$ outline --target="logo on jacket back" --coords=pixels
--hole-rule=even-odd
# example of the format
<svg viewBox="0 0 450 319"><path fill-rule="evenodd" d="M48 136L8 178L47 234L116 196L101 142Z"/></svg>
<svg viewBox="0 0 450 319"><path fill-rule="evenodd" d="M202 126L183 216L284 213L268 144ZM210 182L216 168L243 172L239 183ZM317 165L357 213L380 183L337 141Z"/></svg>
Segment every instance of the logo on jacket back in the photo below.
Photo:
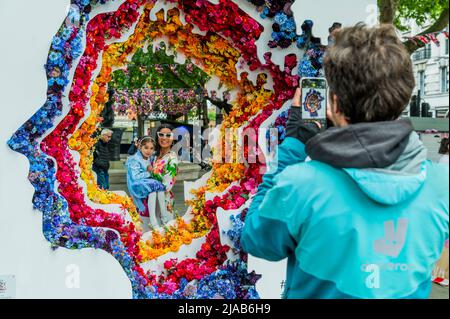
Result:
<svg viewBox="0 0 450 319"><path fill-rule="evenodd" d="M374 241L374 249L376 253L396 258L398 257L403 248L404 248L408 226L408 219L399 219L397 223L397 229L395 229L394 221L392 220L384 223L384 237Z"/></svg>

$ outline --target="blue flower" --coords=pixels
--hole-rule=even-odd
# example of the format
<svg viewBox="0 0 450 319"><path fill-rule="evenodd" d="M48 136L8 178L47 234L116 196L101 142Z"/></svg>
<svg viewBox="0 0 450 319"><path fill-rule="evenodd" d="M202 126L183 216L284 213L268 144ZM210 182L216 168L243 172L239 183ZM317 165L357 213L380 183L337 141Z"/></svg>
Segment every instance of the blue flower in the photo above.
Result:
<svg viewBox="0 0 450 319"><path fill-rule="evenodd" d="M306 43L306 38L303 36L299 36L297 39L297 44L298 48L302 49L302 47L303 49Z"/></svg>
<svg viewBox="0 0 450 319"><path fill-rule="evenodd" d="M269 8L267 7L265 7L263 11L260 15L261 18L265 19L270 12Z"/></svg>
<svg viewBox="0 0 450 319"><path fill-rule="evenodd" d="M313 77L316 75L317 71L313 66L310 60L305 60L301 62L300 69L300 76L303 77Z"/></svg>
<svg viewBox="0 0 450 319"><path fill-rule="evenodd" d="M281 24L280 25L281 30L284 31L288 32L292 32L296 30L296 26L294 18L288 18L287 21Z"/></svg>
<svg viewBox="0 0 450 319"><path fill-rule="evenodd" d="M323 65L324 61L324 56L323 55L319 57L318 60L319 64L322 65Z"/></svg>
<svg viewBox="0 0 450 319"><path fill-rule="evenodd" d="M61 53L53 51L52 51L49 56L50 61L54 63L56 63L61 57Z"/></svg>
<svg viewBox="0 0 450 319"><path fill-rule="evenodd" d="M64 28L64 29L61 33L61 38L65 41L67 41L70 37L72 33L72 30L68 28Z"/></svg>
<svg viewBox="0 0 450 319"><path fill-rule="evenodd" d="M80 13L77 8L77 6L73 6L73 4L70 8L68 15L69 20L70 18L71 23L79 22L81 17L80 14Z"/></svg>
<svg viewBox="0 0 450 319"><path fill-rule="evenodd" d="M287 34L286 33L286 38L291 39L289 40L294 40L296 36L296 33L295 32L291 32Z"/></svg>
<svg viewBox="0 0 450 319"><path fill-rule="evenodd" d="M69 83L68 79L61 77L59 78L57 78L56 83L61 86L64 86L68 84Z"/></svg>
<svg viewBox="0 0 450 319"><path fill-rule="evenodd" d="M273 40L277 42L281 40L283 38L283 34L279 32L272 32L272 36Z"/></svg>
<svg viewBox="0 0 450 319"><path fill-rule="evenodd" d="M72 55L74 59L78 58L82 53L83 49L82 42L82 40L80 36L76 36L71 42Z"/></svg>
<svg viewBox="0 0 450 319"><path fill-rule="evenodd" d="M289 18L288 17L287 15L281 12L282 13L277 13L275 16L274 21L280 25L282 25L287 22Z"/></svg>
<svg viewBox="0 0 450 319"><path fill-rule="evenodd" d="M56 36L53 40L52 43L52 47L55 51L56 50L62 51L64 47L65 42L60 38Z"/></svg>
<svg viewBox="0 0 450 319"><path fill-rule="evenodd" d="M248 294L247 298L250 300L256 300L260 299L260 297L258 293L254 287L252 287L248 290Z"/></svg>

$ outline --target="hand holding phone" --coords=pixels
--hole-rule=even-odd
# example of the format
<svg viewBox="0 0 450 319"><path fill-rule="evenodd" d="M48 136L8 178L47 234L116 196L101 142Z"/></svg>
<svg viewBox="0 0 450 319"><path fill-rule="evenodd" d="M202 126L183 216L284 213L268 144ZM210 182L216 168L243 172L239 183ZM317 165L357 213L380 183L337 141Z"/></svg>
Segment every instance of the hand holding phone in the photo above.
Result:
<svg viewBox="0 0 450 319"><path fill-rule="evenodd" d="M302 103L301 98L302 96L301 91L301 87L297 88L293 99L292 102L292 107L299 108L301 107Z"/></svg>
<svg viewBox="0 0 450 319"><path fill-rule="evenodd" d="M298 101L300 101L300 106L302 110L302 120L307 123L309 122L320 123L322 128L327 128L327 82L325 78L302 78L300 85L300 90L297 90L293 105L297 106ZM300 94L300 99L298 95L298 94Z"/></svg>

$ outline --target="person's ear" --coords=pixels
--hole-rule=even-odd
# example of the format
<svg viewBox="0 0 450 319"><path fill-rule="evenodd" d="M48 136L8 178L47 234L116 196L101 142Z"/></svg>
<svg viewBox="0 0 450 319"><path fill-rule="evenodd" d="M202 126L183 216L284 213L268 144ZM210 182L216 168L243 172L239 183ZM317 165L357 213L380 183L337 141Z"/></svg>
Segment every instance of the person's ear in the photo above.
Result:
<svg viewBox="0 0 450 319"><path fill-rule="evenodd" d="M339 99L337 95L333 95L333 110L335 122L337 123L337 126L344 127L344 126L348 126L350 124L350 120L347 117L341 110L339 106Z"/></svg>
<svg viewBox="0 0 450 319"><path fill-rule="evenodd" d="M333 119L336 113L337 109L338 97L335 95L337 94L330 93L328 97L328 101L327 114L328 119Z"/></svg>
<svg viewBox="0 0 450 319"><path fill-rule="evenodd" d="M341 112L339 108L339 99L337 95L335 94L333 94L332 97L332 104L333 110L332 110L334 114L339 115L341 115Z"/></svg>

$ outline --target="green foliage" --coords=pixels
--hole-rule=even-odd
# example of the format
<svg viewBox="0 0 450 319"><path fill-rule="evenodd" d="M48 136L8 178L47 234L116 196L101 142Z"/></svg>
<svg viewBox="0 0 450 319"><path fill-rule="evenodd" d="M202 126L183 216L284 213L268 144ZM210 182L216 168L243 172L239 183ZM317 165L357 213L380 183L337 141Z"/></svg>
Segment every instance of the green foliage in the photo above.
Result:
<svg viewBox="0 0 450 319"><path fill-rule="evenodd" d="M208 114L208 118L210 122L214 122L216 119L216 112L209 111Z"/></svg>
<svg viewBox="0 0 450 319"><path fill-rule="evenodd" d="M154 52L151 49L153 45L149 45L149 49L147 53L142 49L138 50L133 57L126 70L120 69L113 72L110 88L121 90L128 89L138 89L142 88L163 89L192 88L204 87L204 84L209 80L209 76L203 71L188 60L183 64L177 64L174 57L167 54L163 43L161 43L160 48Z"/></svg>
<svg viewBox="0 0 450 319"><path fill-rule="evenodd" d="M443 11L445 9L449 7L449 3L448 0L398 0L398 6L394 23L399 30L403 31L408 30L408 25L403 24L407 20L415 20L418 25L422 27L429 21L433 22L437 20Z"/></svg>

